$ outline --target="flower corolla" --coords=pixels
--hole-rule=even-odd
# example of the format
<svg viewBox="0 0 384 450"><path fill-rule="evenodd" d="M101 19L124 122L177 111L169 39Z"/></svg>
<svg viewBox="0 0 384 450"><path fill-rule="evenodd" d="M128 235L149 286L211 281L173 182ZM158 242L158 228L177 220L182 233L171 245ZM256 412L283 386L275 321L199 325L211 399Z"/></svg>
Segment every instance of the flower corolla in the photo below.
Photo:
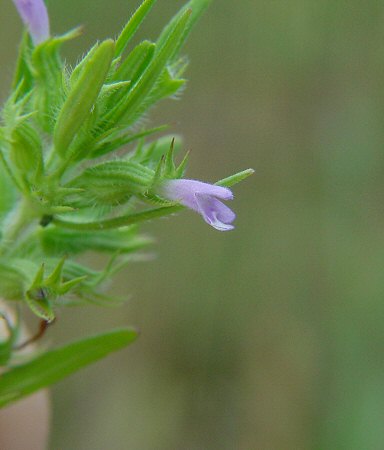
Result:
<svg viewBox="0 0 384 450"><path fill-rule="evenodd" d="M13 0L14 3L23 22L27 27L33 42L35 46L48 39L50 34L49 25L49 19L47 9L43 0Z"/></svg>
<svg viewBox="0 0 384 450"><path fill-rule="evenodd" d="M195 180L183 179L175 179L173 180L167 180L162 183L159 192L163 197L169 200L176 201L189 208L199 213L207 223L216 229L222 231L232 230L234 227L232 224L236 216L234 212L219 200L233 200L233 195L231 190L225 187L210 184Z"/></svg>

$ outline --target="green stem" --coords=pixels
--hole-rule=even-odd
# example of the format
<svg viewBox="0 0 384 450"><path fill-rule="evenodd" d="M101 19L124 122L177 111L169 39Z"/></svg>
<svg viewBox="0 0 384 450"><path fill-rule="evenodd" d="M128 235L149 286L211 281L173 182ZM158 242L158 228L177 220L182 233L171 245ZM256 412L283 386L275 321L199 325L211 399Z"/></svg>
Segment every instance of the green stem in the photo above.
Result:
<svg viewBox="0 0 384 450"><path fill-rule="evenodd" d="M16 207L9 215L6 220L4 224L4 229L0 245L0 255L5 253L8 248L10 243L16 241L27 227L31 224L31 222L34 217L33 210L30 205L26 200L22 200Z"/></svg>
<svg viewBox="0 0 384 450"><path fill-rule="evenodd" d="M77 223L77 222L66 221L58 218L53 218L53 223L58 226L65 228L77 230L98 231L108 229L117 228L134 224L141 222L147 221L181 211L184 207L180 205L175 205L173 206L168 206L140 212L138 213L126 215L110 219L94 222Z"/></svg>

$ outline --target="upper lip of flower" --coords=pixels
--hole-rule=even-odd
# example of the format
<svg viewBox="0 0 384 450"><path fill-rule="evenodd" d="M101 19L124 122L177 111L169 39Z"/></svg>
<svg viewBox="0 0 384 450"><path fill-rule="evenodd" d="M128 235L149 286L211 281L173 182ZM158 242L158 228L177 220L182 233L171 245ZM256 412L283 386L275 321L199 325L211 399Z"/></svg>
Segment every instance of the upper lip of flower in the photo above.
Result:
<svg viewBox="0 0 384 450"><path fill-rule="evenodd" d="M202 182L197 180L179 179L177 180L170 180L164 181L161 187L161 194L168 199L179 202L185 206L198 212L208 224L218 230L223 231L233 230L234 226L232 224L236 216L234 212L218 199L225 200L233 200L233 194L230 189L223 187Z"/></svg>

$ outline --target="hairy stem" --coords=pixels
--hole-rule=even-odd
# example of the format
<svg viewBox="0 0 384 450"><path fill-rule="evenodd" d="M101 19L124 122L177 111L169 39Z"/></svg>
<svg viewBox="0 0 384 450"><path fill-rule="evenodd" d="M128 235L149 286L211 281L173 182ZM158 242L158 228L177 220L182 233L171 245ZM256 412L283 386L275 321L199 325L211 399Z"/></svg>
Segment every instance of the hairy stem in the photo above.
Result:
<svg viewBox="0 0 384 450"><path fill-rule="evenodd" d="M54 217L53 222L58 226L70 229L79 230L98 231L102 230L122 227L162 217L181 211L184 207L180 205L173 205L140 212L138 213L126 215L110 219L93 222L88 222L82 223L67 221Z"/></svg>

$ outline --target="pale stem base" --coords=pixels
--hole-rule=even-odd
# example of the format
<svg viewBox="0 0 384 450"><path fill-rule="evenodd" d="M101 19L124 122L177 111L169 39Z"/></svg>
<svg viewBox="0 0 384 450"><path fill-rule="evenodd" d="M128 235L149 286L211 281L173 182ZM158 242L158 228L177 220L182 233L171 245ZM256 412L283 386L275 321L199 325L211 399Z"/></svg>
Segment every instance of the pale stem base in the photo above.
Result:
<svg viewBox="0 0 384 450"><path fill-rule="evenodd" d="M43 450L47 448L49 435L51 408L48 390L42 390L24 399L4 408L0 409L0 449L7 450ZM12 312L2 299L0 299L0 311L1 311L12 317ZM0 319L0 339L5 336L7 332L3 322ZM23 340L29 336L27 330L23 330L21 338ZM28 346L23 352L31 351L34 346Z"/></svg>

